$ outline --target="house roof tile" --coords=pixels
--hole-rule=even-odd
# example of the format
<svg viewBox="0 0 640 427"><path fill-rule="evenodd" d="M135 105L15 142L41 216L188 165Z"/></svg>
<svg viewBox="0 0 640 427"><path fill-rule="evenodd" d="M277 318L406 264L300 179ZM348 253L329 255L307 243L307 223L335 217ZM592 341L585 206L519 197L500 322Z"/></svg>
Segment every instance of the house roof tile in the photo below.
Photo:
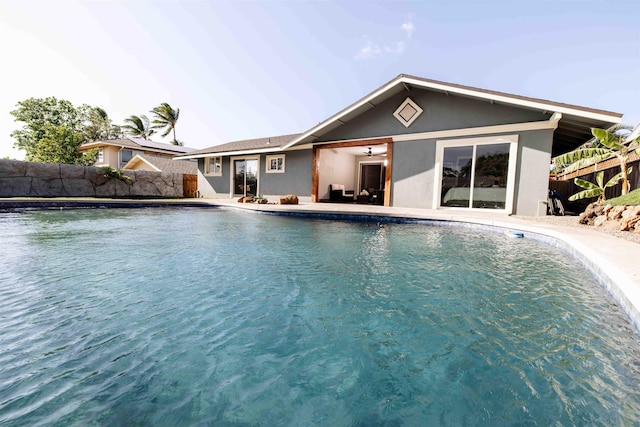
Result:
<svg viewBox="0 0 640 427"><path fill-rule="evenodd" d="M285 135L236 141L227 143L200 150L193 151L188 153L187 156L193 156L202 157L208 154L214 155L231 153L240 151L243 152L256 150L265 151L276 151L281 148L295 138L299 137L302 134L292 134L288 135ZM186 156L180 156L181 158Z"/></svg>
<svg viewBox="0 0 640 427"><path fill-rule="evenodd" d="M151 151L162 152L168 154L185 154L196 150L189 147L179 146L171 144L141 139L143 138L119 138L121 139L101 140L85 143L80 146L81 150L94 148L107 145L144 151L144 150Z"/></svg>

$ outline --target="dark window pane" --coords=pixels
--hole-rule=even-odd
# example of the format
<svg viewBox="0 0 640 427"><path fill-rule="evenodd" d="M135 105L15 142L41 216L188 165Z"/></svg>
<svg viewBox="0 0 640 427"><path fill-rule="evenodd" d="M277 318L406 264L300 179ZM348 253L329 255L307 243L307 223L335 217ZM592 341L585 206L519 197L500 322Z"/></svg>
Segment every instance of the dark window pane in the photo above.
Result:
<svg viewBox="0 0 640 427"><path fill-rule="evenodd" d="M469 207L473 148L472 146L462 146L460 147L448 147L444 149L443 156L442 188L441 197L441 206L460 207Z"/></svg>
<svg viewBox="0 0 640 427"><path fill-rule="evenodd" d="M500 144L478 145L476 149L473 200L473 207L478 208L501 209L505 209L507 177L509 162L509 152L510 146L508 143Z"/></svg>

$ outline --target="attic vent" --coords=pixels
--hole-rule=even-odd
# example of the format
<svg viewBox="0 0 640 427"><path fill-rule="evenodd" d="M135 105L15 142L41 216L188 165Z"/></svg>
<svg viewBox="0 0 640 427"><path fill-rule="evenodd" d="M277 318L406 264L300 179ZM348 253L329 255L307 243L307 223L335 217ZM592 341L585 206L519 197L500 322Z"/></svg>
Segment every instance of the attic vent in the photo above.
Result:
<svg viewBox="0 0 640 427"><path fill-rule="evenodd" d="M423 111L418 105L409 98L406 98L404 102L400 105L393 115L406 127L408 127L420 116Z"/></svg>

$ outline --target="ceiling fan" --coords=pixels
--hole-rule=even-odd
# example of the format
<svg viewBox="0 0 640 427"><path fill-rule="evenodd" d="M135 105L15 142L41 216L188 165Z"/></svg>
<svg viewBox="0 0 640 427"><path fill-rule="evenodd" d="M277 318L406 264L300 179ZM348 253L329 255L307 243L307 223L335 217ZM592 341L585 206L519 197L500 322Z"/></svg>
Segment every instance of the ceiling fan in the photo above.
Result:
<svg viewBox="0 0 640 427"><path fill-rule="evenodd" d="M374 155L370 146L368 149L369 150L364 152L368 157L372 157ZM385 152L381 152L383 153L376 154L376 156L380 156L384 157L388 154Z"/></svg>

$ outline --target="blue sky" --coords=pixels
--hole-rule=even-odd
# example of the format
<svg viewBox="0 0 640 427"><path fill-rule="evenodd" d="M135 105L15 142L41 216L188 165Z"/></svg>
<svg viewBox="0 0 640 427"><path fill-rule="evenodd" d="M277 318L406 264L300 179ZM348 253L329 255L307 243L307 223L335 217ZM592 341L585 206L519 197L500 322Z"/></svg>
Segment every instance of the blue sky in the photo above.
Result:
<svg viewBox="0 0 640 427"><path fill-rule="evenodd" d="M117 1L0 0L0 157L22 158L23 154L11 149L14 141L8 136L18 125L9 113L21 99L50 96L104 108L117 124L132 114L142 115L164 101L181 110L176 136L189 147L202 148L234 140L301 132L323 120L402 73L432 79L623 113L623 123L635 126L640 120L640 0L581 1L453 0L425 1Z"/></svg>

